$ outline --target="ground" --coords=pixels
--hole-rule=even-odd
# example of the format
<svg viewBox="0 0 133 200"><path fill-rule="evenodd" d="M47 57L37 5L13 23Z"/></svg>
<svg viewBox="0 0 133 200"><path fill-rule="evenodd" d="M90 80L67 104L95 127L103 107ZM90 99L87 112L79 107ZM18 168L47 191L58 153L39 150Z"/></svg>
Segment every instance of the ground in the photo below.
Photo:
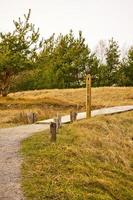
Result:
<svg viewBox="0 0 133 200"><path fill-rule="evenodd" d="M100 116L94 117L88 120L82 120L66 126L61 129L58 134L56 143L50 143L49 136L49 132L44 132L33 136L22 142L21 152L24 158L22 166L22 188L27 200L88 200L129 200L133 199L133 176L132 172L133 168L133 111L125 113L117 114L110 116Z"/></svg>
<svg viewBox="0 0 133 200"><path fill-rule="evenodd" d="M64 89L58 90L60 89L50 90L41 90L22 92L13 93L9 94L7 98L0 97L0 127L16 126L17 125L26 123L21 117L20 113L33 111L37 113L38 119L45 119L53 117L58 113L60 113L63 115L67 113L72 109L77 109L78 106L78 111L85 111L86 90L81 88L82 89ZM95 109L104 107L124 105L133 105L133 87L125 87L127 88L119 87L102 87L100 88L92 88L92 109Z"/></svg>

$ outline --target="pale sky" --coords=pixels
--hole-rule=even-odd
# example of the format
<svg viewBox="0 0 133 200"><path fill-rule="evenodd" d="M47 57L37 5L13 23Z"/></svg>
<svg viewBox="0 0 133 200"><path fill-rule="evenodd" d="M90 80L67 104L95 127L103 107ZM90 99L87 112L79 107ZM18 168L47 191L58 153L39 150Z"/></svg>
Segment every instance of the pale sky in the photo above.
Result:
<svg viewBox="0 0 133 200"><path fill-rule="evenodd" d="M133 0L0 0L0 31L11 31L13 28L13 19L17 20L19 17L23 17L23 14L28 12L29 7L32 11L31 16L31 22L35 24L35 26L40 28L40 32L42 37L46 38L54 33L58 34L61 33L66 34L71 28L77 35L78 30L82 30L88 44L90 48L94 48L100 39L107 40L112 37L119 42L120 46L127 45L133 45Z"/></svg>

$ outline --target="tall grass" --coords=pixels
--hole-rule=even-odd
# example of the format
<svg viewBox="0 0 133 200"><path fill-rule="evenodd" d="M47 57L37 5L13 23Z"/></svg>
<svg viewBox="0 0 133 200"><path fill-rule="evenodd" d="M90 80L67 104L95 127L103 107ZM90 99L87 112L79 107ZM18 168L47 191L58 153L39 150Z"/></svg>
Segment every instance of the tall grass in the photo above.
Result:
<svg viewBox="0 0 133 200"><path fill-rule="evenodd" d="M9 94L8 98L4 98L0 97L0 127L9 125L9 123L16 125L16 124L23 123L21 120L19 122L19 117L21 112L34 112L38 113L38 119L44 119L48 118L53 117L58 113L64 114L69 113L71 109L76 109L76 108L78 104L79 110L79 111L83 111L85 110L86 90L81 88L82 89L65 89L57 90L59 89L49 90L37 90L33 91L21 92ZM97 109L97 108L113 106L120 105L129 105L133 104L133 87L121 88L107 87L104 87L100 88L92 88L92 109Z"/></svg>

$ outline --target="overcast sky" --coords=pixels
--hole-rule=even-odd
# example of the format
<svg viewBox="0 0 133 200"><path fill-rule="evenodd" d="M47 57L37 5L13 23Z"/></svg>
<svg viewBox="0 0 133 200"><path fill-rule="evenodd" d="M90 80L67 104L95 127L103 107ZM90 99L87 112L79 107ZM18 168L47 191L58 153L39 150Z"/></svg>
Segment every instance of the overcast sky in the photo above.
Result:
<svg viewBox="0 0 133 200"><path fill-rule="evenodd" d="M118 41L121 46L126 45L133 45L133 0L0 0L0 31L9 31L13 29L13 19L17 19L18 17L22 17L24 13L27 13L29 8L32 10L31 16L31 20L36 26L40 28L40 32L42 37L46 38L53 33L68 33L70 29L73 29L76 34L78 30L82 30L87 42L91 48L94 48L100 39L107 40L113 37Z"/></svg>

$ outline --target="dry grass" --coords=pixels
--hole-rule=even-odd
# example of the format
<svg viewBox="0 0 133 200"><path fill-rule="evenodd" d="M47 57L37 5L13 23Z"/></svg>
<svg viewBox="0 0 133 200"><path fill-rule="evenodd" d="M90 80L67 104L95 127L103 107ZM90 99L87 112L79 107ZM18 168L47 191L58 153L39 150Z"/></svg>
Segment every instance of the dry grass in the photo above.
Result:
<svg viewBox="0 0 133 200"><path fill-rule="evenodd" d="M63 127L59 132L57 139L57 143L53 144L49 142L49 134L48 132L37 134L24 141L22 145L22 151L24 158L22 169L23 176L22 183L23 189L27 200L37 200L35 199L44 200L129 200L133 199L133 176L132 172L133 168L133 112L124 113L110 116L100 116L94 117L88 120L83 120Z"/></svg>
<svg viewBox="0 0 133 200"><path fill-rule="evenodd" d="M55 116L57 112L61 113L62 114L68 113L71 109L76 108L77 105L79 105L79 110L81 111L85 110L85 89L56 89L52 90L39 90L23 92L20 92L9 94L9 96L5 98L0 97L0 126L9 126L9 124L14 125L20 120L16 120L21 112L35 112L39 115L38 116L39 119L43 119ZM92 109L120 105L132 105L133 103L133 87L117 88L119 87L104 87L102 88L92 88ZM22 123L24 122L19 122Z"/></svg>

